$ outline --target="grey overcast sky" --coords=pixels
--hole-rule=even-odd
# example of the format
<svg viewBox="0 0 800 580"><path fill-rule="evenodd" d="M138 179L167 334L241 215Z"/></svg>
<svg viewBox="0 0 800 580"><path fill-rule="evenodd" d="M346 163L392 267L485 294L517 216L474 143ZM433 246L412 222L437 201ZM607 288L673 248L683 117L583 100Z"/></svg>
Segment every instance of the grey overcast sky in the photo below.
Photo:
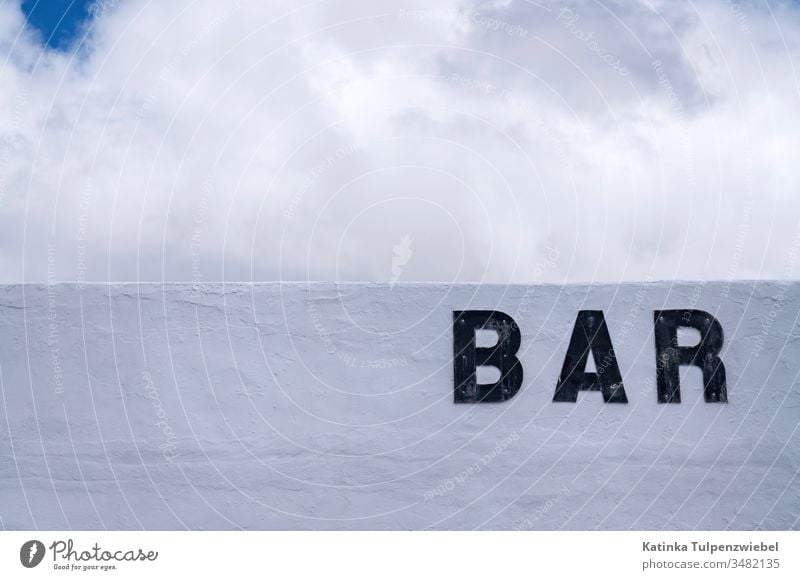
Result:
<svg viewBox="0 0 800 580"><path fill-rule="evenodd" d="M0 240L0 281L309 280L552 282L675 279L797 278L800 271L800 77L800 8L792 1L471 1L405 2L374 0L299 1L252 0L101 0L71 4L0 3Z"/></svg>

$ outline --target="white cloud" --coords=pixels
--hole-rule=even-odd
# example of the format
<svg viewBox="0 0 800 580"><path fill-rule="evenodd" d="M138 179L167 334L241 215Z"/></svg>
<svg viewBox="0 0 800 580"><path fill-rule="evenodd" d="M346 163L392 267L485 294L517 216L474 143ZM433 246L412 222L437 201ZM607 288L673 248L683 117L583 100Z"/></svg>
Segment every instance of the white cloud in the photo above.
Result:
<svg viewBox="0 0 800 580"><path fill-rule="evenodd" d="M673 278L796 277L800 224L800 181L795 167L800 136L799 96L800 12L791 2L513 2L416 2L398 7L396 2L193 1L163 3L123 0L97 16L82 49L75 54L41 50L16 6L0 5L0 108L0 275L4 281L71 280L367 279L390 282L397 240L414 239L413 254L403 268L402 279L507 282Z"/></svg>

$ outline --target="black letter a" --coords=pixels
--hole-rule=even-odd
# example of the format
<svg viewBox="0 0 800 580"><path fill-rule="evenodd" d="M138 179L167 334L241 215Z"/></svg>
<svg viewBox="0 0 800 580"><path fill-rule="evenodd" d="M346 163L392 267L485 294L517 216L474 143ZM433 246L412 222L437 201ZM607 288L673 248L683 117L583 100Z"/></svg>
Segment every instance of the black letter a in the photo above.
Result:
<svg viewBox="0 0 800 580"><path fill-rule="evenodd" d="M516 394L521 386L523 378L523 370L519 359L515 356L521 344L521 336L518 326L510 316L498 311L453 311L454 375L454 403L500 402L507 400ZM493 366L500 370L500 378L495 384L477 384L477 366ZM488 348L476 346L476 330L494 330L499 337L496 345Z"/></svg>
<svg viewBox="0 0 800 580"><path fill-rule="evenodd" d="M628 403L612 343L602 311L579 311L553 399L554 402L576 402L579 390L602 391L603 399L605 403ZM585 372L589 353L591 351L598 373Z"/></svg>

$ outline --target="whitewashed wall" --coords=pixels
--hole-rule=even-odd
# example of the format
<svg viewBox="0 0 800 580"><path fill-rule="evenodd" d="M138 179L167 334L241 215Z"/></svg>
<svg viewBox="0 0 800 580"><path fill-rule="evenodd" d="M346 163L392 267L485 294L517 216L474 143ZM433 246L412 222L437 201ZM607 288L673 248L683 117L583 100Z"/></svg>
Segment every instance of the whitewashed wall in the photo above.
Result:
<svg viewBox="0 0 800 580"><path fill-rule="evenodd" d="M800 394L796 385L800 366L800 285L764 283L662 284L587 287L345 284L181 285L7 286L0 288L0 522L3 528L218 529L559 529L797 528L800 515ZM522 328L523 387L512 400L499 404L461 405L453 404L452 310L497 309L512 315ZM682 383L683 403L661 406L656 399L653 309L698 308L714 314L724 326L729 403L704 403L699 369L689 369ZM582 393L577 404L550 402L576 315L580 309L604 309L630 404L604 405L600 393Z"/></svg>

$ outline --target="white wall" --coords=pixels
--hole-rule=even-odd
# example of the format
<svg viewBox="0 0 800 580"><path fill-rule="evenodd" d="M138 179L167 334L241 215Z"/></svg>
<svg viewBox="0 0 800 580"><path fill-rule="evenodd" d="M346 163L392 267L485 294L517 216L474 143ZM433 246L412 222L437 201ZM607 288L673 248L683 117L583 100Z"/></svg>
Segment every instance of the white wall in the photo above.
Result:
<svg viewBox="0 0 800 580"><path fill-rule="evenodd" d="M800 285L743 283L663 284L588 287L334 284L188 285L5 286L0 288L0 522L4 528L289 529L458 529L797 528L800 511L799 393L796 386L800 357L797 325ZM500 404L455 405L452 394L452 310L502 309L521 325L524 386L512 400ZM696 308L712 312L724 326L729 403L705 404L698 369L689 369L683 382L681 405L659 405L656 400L652 310L664 308ZM604 309L624 379L628 405L603 405L600 393L582 393L577 404L550 402L576 315L579 309Z"/></svg>

